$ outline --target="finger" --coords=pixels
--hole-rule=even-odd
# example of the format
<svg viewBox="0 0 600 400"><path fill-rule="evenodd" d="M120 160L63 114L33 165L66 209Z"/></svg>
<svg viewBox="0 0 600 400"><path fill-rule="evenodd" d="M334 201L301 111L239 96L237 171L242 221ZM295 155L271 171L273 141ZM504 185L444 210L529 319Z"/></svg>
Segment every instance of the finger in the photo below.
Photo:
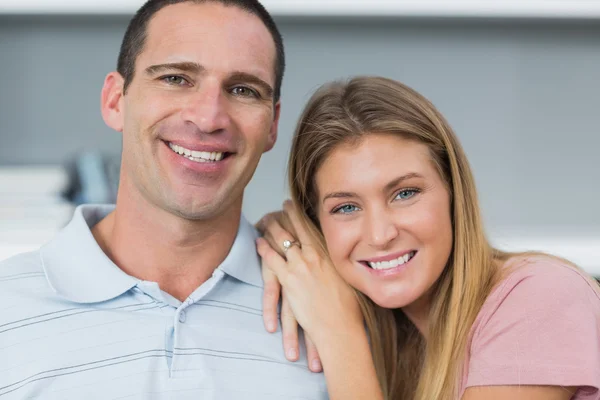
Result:
<svg viewBox="0 0 600 400"><path fill-rule="evenodd" d="M322 366L321 361L316 347L310 338L305 331L305 341L307 353L307 357L309 368L312 372L322 372Z"/></svg>
<svg viewBox="0 0 600 400"><path fill-rule="evenodd" d="M255 228L262 234L260 235L264 235L268 222L272 219L277 219L283 213L280 209L279 211L272 212L265 215L255 224Z"/></svg>
<svg viewBox="0 0 600 400"><path fill-rule="evenodd" d="M281 321L283 340L283 344L286 358L290 361L297 361L299 357L298 338L298 324L284 293L282 300L281 317Z"/></svg>
<svg viewBox="0 0 600 400"><path fill-rule="evenodd" d="M289 249L285 250L283 243L286 241L297 242L297 239L292 236L288 231L284 229L280 223L276 218L271 218L273 219L269 219L265 235L272 237L272 242L276 243L279 247L285 254L285 258L289 260L294 258L297 259L301 254L300 248L300 244L298 243L293 244Z"/></svg>
<svg viewBox="0 0 600 400"><path fill-rule="evenodd" d="M263 321L267 331L273 333L277 330L278 321L277 308L281 292L281 286L275 274L267 267L262 267L262 275L264 284L263 299Z"/></svg>
<svg viewBox="0 0 600 400"><path fill-rule="evenodd" d="M256 222L254 226L256 230L261 234L259 235L264 235L265 227L265 221L264 221L267 216L265 215L257 222Z"/></svg>
<svg viewBox="0 0 600 400"><path fill-rule="evenodd" d="M286 200L283 205L284 211L287 215L290 221L296 232L299 241L304 245L313 246L313 241L311 236L305 228L302 222L298 211L290 200Z"/></svg>
<svg viewBox="0 0 600 400"><path fill-rule="evenodd" d="M305 261L308 261L309 264L319 264L320 260L327 259L326 253L322 247L314 240L317 240L308 230L305 223L303 223L298 210L290 200L287 200L284 204L284 210L288 220L291 224L302 245L302 249L301 254Z"/></svg>
<svg viewBox="0 0 600 400"><path fill-rule="evenodd" d="M258 238L256 241L257 252L262 257L263 265L270 269L276 276L280 283L283 283L287 276L289 272L286 264L286 260L275 251L271 247L264 238Z"/></svg>

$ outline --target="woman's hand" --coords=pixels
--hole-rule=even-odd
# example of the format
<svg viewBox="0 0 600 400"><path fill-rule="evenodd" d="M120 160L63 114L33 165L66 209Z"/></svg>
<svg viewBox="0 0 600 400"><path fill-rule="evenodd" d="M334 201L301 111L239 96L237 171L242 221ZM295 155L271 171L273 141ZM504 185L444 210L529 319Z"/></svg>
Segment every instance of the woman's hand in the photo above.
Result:
<svg viewBox="0 0 600 400"><path fill-rule="evenodd" d="M362 315L355 292L340 277L328 258L312 240L301 224L298 216L289 201L284 206L284 212L276 218L267 216L267 221L262 221L266 238L257 239L257 250L263 258L263 270L271 270L281 284L283 296L282 313L282 329L292 327L290 332L297 334L296 319L309 337L313 339L322 359L329 395L332 400L369 399L374 400L383 399L370 349ZM265 302L270 306L269 312L276 315L276 301L279 297L280 289L279 284L264 283L268 286ZM273 278L267 275L265 282L274 282ZM282 225L287 228L286 219L290 221L289 229L284 229ZM271 321L265 317L267 327ZM288 307L292 313L285 312Z"/></svg>
<svg viewBox="0 0 600 400"><path fill-rule="evenodd" d="M279 295L279 288L268 271L272 272L283 287L282 324L284 335L288 335L288 346L291 341L289 333L294 332L297 344L296 318L310 338L314 339L318 349L320 344L325 345L337 334L356 329L363 329L363 318L354 292L340 277L327 257L321 253L301 224L298 215L289 201L284 206L284 215L279 216L271 214L261 221L259 228L264 229L265 236L274 246L270 245L264 237L257 240L257 249L262 258L266 272L265 289L265 322L268 330L272 331L273 316L276 311L275 305ZM280 225L281 217L287 217L291 223L291 231L295 231L297 239ZM283 243L287 240L295 244L287 250L284 257L272 247L283 250ZM293 315L289 315L288 309L292 311Z"/></svg>
<svg viewBox="0 0 600 400"><path fill-rule="evenodd" d="M264 284L263 299L263 319L265 327L268 332L274 333L277 329L279 322L278 305L281 297L281 322L284 350L286 358L290 361L297 361L299 358L299 333L298 324L285 295L281 290L281 286L277 277L268 267L262 267L262 276ZM269 232L275 230L284 230L283 226L288 226L286 217L283 211L279 211L265 215L255 226L263 235L271 247L277 249L277 245ZM309 369L313 372L322 372L322 365L319 355L315 346L306 333L304 338ZM284 255L283 250L281 250L280 255ZM269 231L266 230L269 225Z"/></svg>
<svg viewBox="0 0 600 400"><path fill-rule="evenodd" d="M268 267L263 267L262 274L264 283L263 306L263 319L267 331L274 333L277 329L279 317L277 308L281 296L281 323L284 349L286 358L290 361L297 361L299 358L299 329L297 321L292 311L285 295L281 290L281 286L277 277ZM304 339L309 369L313 372L322 372L322 364L317 349L305 332Z"/></svg>

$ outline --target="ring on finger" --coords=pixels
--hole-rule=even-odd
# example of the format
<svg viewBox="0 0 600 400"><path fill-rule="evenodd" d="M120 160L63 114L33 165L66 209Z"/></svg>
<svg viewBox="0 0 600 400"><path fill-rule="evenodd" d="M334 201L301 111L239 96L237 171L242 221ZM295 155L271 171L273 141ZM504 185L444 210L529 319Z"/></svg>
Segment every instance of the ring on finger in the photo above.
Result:
<svg viewBox="0 0 600 400"><path fill-rule="evenodd" d="M284 240L282 244L283 249L284 253L288 251L291 247L295 245L301 248L301 247L300 243L296 240L292 241L288 240Z"/></svg>

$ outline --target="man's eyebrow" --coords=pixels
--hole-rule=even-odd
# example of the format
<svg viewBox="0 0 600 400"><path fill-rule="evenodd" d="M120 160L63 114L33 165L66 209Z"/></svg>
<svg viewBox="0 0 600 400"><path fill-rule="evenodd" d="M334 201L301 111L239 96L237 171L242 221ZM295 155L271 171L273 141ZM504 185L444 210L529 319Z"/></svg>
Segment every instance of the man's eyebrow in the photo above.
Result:
<svg viewBox="0 0 600 400"><path fill-rule="evenodd" d="M150 75L153 75L163 71L171 71L176 70L185 71L191 73L199 73L204 71L206 69L201 65L194 62L180 62L178 63L170 63L153 65L146 68L145 72Z"/></svg>
<svg viewBox="0 0 600 400"><path fill-rule="evenodd" d="M266 82L255 75L248 73L240 71L236 71L230 76L228 80L236 82L242 82L256 85L260 87L268 98L272 98L273 96L274 90L271 85Z"/></svg>

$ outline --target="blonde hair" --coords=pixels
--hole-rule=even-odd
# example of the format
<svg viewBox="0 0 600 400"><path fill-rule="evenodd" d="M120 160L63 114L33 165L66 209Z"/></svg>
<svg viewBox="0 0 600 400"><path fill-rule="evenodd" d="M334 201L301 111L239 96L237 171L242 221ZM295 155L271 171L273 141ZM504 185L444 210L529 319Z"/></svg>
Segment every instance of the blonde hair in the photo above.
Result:
<svg viewBox="0 0 600 400"><path fill-rule="evenodd" d="M458 382L464 360L470 329L496 279L498 269L495 261L506 260L509 255L492 248L485 237L473 176L465 154L453 131L444 118L427 99L405 85L389 79L377 77L357 77L345 82L335 82L321 87L311 98L299 120L293 141L288 168L291 196L296 205L303 213L303 223L326 251L317 216L317 190L314 179L316 172L332 150L342 143L357 142L366 135L374 133L395 134L424 144L428 147L432 160L450 193L453 234L453 247L446 267L434 287L430 312L428 338L427 342L401 310L390 310L379 307L363 295L359 295L371 341L371 346L380 384L387 399L444 400L457 398Z"/></svg>

